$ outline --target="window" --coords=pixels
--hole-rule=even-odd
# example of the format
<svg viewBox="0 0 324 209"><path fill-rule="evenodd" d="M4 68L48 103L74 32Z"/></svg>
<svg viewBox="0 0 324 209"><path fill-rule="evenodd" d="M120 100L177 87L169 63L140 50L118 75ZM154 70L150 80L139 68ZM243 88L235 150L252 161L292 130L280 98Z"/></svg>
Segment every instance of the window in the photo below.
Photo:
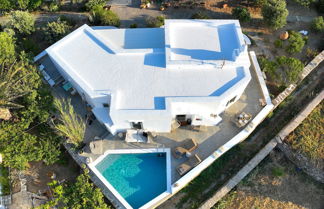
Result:
<svg viewBox="0 0 324 209"><path fill-rule="evenodd" d="M229 104L234 102L236 98L236 97L235 95L232 99L227 102L226 106L230 105Z"/></svg>
<svg viewBox="0 0 324 209"><path fill-rule="evenodd" d="M176 120L181 122L182 121L186 121L186 115L176 115Z"/></svg>
<svg viewBox="0 0 324 209"><path fill-rule="evenodd" d="M103 103L103 107L108 108L109 108L109 104L107 103Z"/></svg>
<svg viewBox="0 0 324 209"><path fill-rule="evenodd" d="M131 127L135 129L143 129L143 125L142 122L131 122Z"/></svg>

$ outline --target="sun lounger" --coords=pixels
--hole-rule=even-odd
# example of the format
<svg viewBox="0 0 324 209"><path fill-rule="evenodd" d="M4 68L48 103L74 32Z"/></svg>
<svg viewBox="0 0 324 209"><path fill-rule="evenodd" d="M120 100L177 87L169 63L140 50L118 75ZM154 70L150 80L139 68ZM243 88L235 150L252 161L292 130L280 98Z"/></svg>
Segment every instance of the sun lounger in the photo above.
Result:
<svg viewBox="0 0 324 209"><path fill-rule="evenodd" d="M198 146L197 142L193 139L192 138L188 138L184 140L181 145L177 147L173 150L173 154L175 158L180 158L188 152L190 153L191 152L195 150Z"/></svg>
<svg viewBox="0 0 324 209"><path fill-rule="evenodd" d="M201 160L197 154L196 154L192 156L187 160L187 161L177 167L177 170L178 172L181 176L185 174L200 163L201 161Z"/></svg>

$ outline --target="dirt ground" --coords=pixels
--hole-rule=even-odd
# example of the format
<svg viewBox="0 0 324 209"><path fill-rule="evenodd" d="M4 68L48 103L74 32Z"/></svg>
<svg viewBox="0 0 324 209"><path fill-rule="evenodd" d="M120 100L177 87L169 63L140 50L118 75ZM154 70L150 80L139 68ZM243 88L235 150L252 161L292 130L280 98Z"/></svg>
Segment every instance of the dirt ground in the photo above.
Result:
<svg viewBox="0 0 324 209"><path fill-rule="evenodd" d="M233 209L231 208L242 209L251 208L266 209L273 208L298 209L302 208L319 209L323 208L324 204L324 185L317 182L310 178L299 169L297 168L278 151L273 151L270 155L239 184L235 190L230 193L219 203L213 208Z"/></svg>
<svg viewBox="0 0 324 209"><path fill-rule="evenodd" d="M53 165L48 166L46 165L42 162L34 162L30 163L30 167L29 168L25 173L27 180L27 190L34 193L38 193L39 191L43 192L48 188L47 184L51 182L52 180L50 176L53 172L56 176L55 180L59 180L60 181L64 180L69 181L74 181L75 179L79 174L79 168L78 166L71 157L69 157L67 153L64 153L66 161L63 161L63 163L56 163Z"/></svg>

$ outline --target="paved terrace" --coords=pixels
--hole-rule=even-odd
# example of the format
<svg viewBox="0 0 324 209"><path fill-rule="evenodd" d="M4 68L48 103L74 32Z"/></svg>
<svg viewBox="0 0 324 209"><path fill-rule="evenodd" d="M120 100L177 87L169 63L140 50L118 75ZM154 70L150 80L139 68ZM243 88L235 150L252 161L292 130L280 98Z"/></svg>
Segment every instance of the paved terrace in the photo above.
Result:
<svg viewBox="0 0 324 209"><path fill-rule="evenodd" d="M85 157L91 157L93 161L101 155L91 153L91 152L88 146L90 142L100 139L104 139L102 142L102 152L110 149L155 148L176 148L185 138L194 138L199 145L197 149L192 154L198 154L202 161L203 160L241 131L245 127L239 128L234 124L233 120L238 113L244 112L249 113L254 117L263 108L260 104L259 99L263 98L260 86L257 80L255 73L251 66L250 72L252 77L251 81L240 99L224 112L221 116L223 119L218 126L210 127L201 127L200 130L196 130L189 126L183 126L169 133L156 133L157 137L153 139L150 143L126 143L123 138L111 135L96 119L91 125L92 126L87 125L84 141L87 145L84 149L85 153L81 155ZM64 91L60 84L53 88L53 92L55 96L65 97L72 99L72 103L78 113L84 118L87 112L85 103L78 94L72 95ZM172 157L172 183L176 182L180 177L176 170L177 166L186 161L185 157L181 159L176 159ZM49 57L45 57L40 61L48 71L56 71L56 69L48 58Z"/></svg>

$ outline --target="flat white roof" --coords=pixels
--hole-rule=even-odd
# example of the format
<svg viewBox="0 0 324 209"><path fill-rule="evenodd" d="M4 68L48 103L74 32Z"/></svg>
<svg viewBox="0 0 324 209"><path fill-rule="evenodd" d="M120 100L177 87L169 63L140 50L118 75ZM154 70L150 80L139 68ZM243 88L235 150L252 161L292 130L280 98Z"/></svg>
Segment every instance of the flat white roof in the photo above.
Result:
<svg viewBox="0 0 324 209"><path fill-rule="evenodd" d="M48 55L90 95L96 95L97 92L104 91L112 92L116 98L115 109L163 109L165 97L172 97L219 96L245 77L250 72L242 66L249 61L247 53L239 53L240 59L232 60L218 60L226 58L228 51L241 47L243 37L238 37L237 33L238 21L234 20L210 20L206 21L198 20L167 20L166 26L171 28L127 29L118 29L111 27L91 27L84 25L47 49ZM191 62L198 59L221 62L222 67L216 65L211 68L196 68L196 63L188 69L171 69L166 65L167 59L167 51L171 49L171 58L177 61L182 60ZM221 34L219 27L225 27L226 34ZM187 51L183 54L180 49ZM222 40L227 33L227 38ZM243 35L240 31L239 36ZM171 47L167 48L169 43Z"/></svg>

